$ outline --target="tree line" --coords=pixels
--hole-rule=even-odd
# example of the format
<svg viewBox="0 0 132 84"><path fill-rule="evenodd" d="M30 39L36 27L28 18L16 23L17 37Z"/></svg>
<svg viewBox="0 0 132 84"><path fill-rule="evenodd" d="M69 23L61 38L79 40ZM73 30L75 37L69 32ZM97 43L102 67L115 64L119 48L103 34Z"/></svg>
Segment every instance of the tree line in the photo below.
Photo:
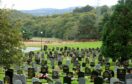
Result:
<svg viewBox="0 0 132 84"><path fill-rule="evenodd" d="M21 23L21 30L23 34L23 38L28 39L29 39L32 37L45 37L49 38L53 37L62 39L67 40L73 40L90 39L99 39L101 38L101 34L102 30L101 25L102 19L103 19L105 14L107 13L111 13L112 12L112 8L110 8L107 6L103 6L95 8L91 6L87 5L87 6L79 8L74 9L72 13L68 13L64 14L48 16L34 16L25 14L18 11L12 10L11 12L11 16L13 19L14 20L19 20ZM42 32L44 33L41 33Z"/></svg>

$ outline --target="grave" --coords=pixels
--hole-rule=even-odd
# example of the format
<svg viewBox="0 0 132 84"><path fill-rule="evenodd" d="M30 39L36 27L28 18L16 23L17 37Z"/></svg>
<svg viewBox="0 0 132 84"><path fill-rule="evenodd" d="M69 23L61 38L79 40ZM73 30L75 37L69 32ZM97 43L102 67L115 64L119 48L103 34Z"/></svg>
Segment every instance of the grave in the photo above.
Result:
<svg viewBox="0 0 132 84"><path fill-rule="evenodd" d="M9 84L13 84L13 82L11 83L11 80L9 76L5 76L4 79L4 84Z"/></svg>
<svg viewBox="0 0 132 84"><path fill-rule="evenodd" d="M35 76L35 72L34 68L28 68L28 78L30 79Z"/></svg>
<svg viewBox="0 0 132 84"><path fill-rule="evenodd" d="M63 71L64 73L68 73L69 71L69 67L66 65L63 66Z"/></svg>
<svg viewBox="0 0 132 84"><path fill-rule="evenodd" d="M98 78L98 72L94 70L91 72L91 82L94 82L94 80L97 76Z"/></svg>
<svg viewBox="0 0 132 84"><path fill-rule="evenodd" d="M106 82L109 83L110 82L111 74L107 69L103 74L103 79L107 79Z"/></svg>
<svg viewBox="0 0 132 84"><path fill-rule="evenodd" d="M86 63L84 61L82 64L82 67L86 67Z"/></svg>
<svg viewBox="0 0 132 84"><path fill-rule="evenodd" d="M119 80L124 81L125 81L126 69L117 69L117 78L119 78Z"/></svg>
<svg viewBox="0 0 132 84"><path fill-rule="evenodd" d="M58 71L52 71L52 79L59 79L59 75Z"/></svg>
<svg viewBox="0 0 132 84"><path fill-rule="evenodd" d="M87 67L85 69L85 76L90 76L91 74L91 69Z"/></svg>
<svg viewBox="0 0 132 84"><path fill-rule="evenodd" d="M13 73L14 73L13 69L9 69L5 72L5 76L8 77L9 77L10 82L9 80L10 84L13 84L12 77L13 79Z"/></svg>
<svg viewBox="0 0 132 84"><path fill-rule="evenodd" d="M40 73L44 74L48 73L48 66L46 65L44 66L42 66L41 69Z"/></svg>
<svg viewBox="0 0 132 84"><path fill-rule="evenodd" d="M103 78L99 76L94 79L94 84L103 84Z"/></svg>
<svg viewBox="0 0 132 84"><path fill-rule="evenodd" d="M95 62L90 62L90 66L93 67L95 66Z"/></svg>

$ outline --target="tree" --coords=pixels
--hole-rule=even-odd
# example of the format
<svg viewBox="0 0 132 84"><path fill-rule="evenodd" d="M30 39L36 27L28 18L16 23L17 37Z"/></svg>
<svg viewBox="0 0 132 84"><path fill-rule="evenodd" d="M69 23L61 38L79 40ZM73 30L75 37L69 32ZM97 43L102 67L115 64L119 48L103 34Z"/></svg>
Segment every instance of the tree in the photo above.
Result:
<svg viewBox="0 0 132 84"><path fill-rule="evenodd" d="M116 61L117 59L121 59L121 61L124 61L130 58L132 58L132 21L131 23L132 17L132 0L119 0L119 3L116 5L112 15L108 18L107 16L107 20L104 25L103 36L102 40L103 42L102 46L101 50L102 48L102 54L105 56L110 57L114 60L112 61Z"/></svg>
<svg viewBox="0 0 132 84"><path fill-rule="evenodd" d="M21 46L21 34L19 30L19 24L18 22L14 23L12 23L10 19L9 14L10 11L6 9L0 9L0 66L7 67L5 68L10 68L10 65L15 64L21 63L20 62L22 53Z"/></svg>

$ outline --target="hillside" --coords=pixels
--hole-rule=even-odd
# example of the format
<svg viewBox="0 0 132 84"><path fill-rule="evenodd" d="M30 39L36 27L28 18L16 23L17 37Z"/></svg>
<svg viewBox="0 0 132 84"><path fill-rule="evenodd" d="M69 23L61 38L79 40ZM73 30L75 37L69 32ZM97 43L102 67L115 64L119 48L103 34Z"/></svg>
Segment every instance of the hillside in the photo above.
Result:
<svg viewBox="0 0 132 84"><path fill-rule="evenodd" d="M70 8L60 9L46 8L39 9L33 10L21 10L21 12L29 14L36 16L43 16L57 14L61 14L68 13L72 12L75 8L76 7L72 7Z"/></svg>

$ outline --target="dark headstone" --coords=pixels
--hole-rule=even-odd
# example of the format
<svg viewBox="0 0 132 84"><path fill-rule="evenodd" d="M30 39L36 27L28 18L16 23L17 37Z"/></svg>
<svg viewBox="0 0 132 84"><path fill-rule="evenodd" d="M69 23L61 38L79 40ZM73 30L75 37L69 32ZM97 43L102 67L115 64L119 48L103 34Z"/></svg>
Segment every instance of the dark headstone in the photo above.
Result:
<svg viewBox="0 0 132 84"><path fill-rule="evenodd" d="M103 74L103 78L105 79L105 78L109 79L105 82L110 82L111 75L110 71L106 70Z"/></svg>
<svg viewBox="0 0 132 84"><path fill-rule="evenodd" d="M14 73L13 69L9 69L5 72L5 76L9 77L10 79L10 84L13 84L12 77L13 79L13 71Z"/></svg>
<svg viewBox="0 0 132 84"><path fill-rule="evenodd" d="M59 75L58 71L52 71L52 79L59 79Z"/></svg>
<svg viewBox="0 0 132 84"><path fill-rule="evenodd" d="M28 78L30 79L35 76L35 72L34 68L28 68Z"/></svg>
<svg viewBox="0 0 132 84"><path fill-rule="evenodd" d="M82 67L86 67L86 63L83 62L82 65Z"/></svg>
<svg viewBox="0 0 132 84"><path fill-rule="evenodd" d="M91 82L94 82L94 80L97 76L98 78L98 72L94 70L93 70L91 74Z"/></svg>
<svg viewBox="0 0 132 84"><path fill-rule="evenodd" d="M71 84L72 80L71 77L67 76L66 75L63 79L63 84Z"/></svg>
<svg viewBox="0 0 132 84"><path fill-rule="evenodd" d="M66 65L63 66L63 71L64 73L68 73L69 71L69 67Z"/></svg>
<svg viewBox="0 0 132 84"><path fill-rule="evenodd" d="M11 80L9 76L5 76L4 79L4 84L14 84L10 82L12 81Z"/></svg>
<svg viewBox="0 0 132 84"><path fill-rule="evenodd" d="M95 66L95 62L90 62L90 66L93 67Z"/></svg>
<svg viewBox="0 0 132 84"><path fill-rule="evenodd" d="M124 81L125 81L126 70L124 69L117 69L117 78L119 78L119 80Z"/></svg>
<svg viewBox="0 0 132 84"><path fill-rule="evenodd" d="M98 76L98 78L97 76L94 80L94 84L103 84L103 78Z"/></svg>
<svg viewBox="0 0 132 84"><path fill-rule="evenodd" d="M42 66L41 69L41 73L44 74L48 73L48 66L46 65L44 66Z"/></svg>
<svg viewBox="0 0 132 84"><path fill-rule="evenodd" d="M87 76L91 75L91 69L87 67L85 69L85 75Z"/></svg>
<svg viewBox="0 0 132 84"><path fill-rule="evenodd" d="M79 71L77 74L78 74L78 78L79 78L83 77L83 79L85 75L84 72Z"/></svg>

